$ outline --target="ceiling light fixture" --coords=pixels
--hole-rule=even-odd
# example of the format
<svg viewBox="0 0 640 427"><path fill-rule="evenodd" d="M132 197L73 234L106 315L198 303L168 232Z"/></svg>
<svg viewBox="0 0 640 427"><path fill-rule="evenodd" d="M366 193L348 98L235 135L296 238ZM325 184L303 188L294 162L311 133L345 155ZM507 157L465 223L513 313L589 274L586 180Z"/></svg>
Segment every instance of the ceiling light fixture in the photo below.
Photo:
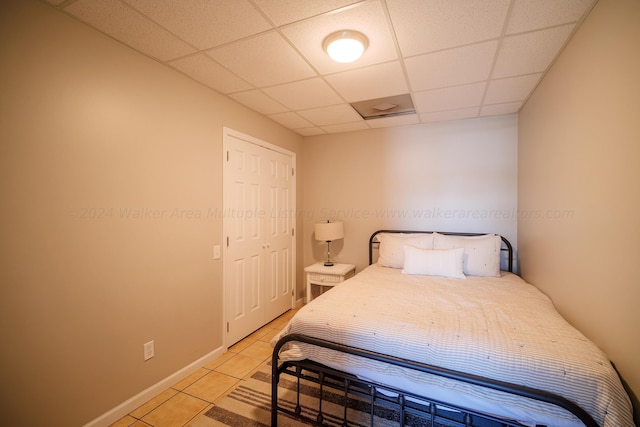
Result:
<svg viewBox="0 0 640 427"><path fill-rule="evenodd" d="M368 45L368 41L365 35L359 32L351 30L341 30L328 35L323 42L323 48L334 61L342 63L348 63L356 60L361 57Z"/></svg>

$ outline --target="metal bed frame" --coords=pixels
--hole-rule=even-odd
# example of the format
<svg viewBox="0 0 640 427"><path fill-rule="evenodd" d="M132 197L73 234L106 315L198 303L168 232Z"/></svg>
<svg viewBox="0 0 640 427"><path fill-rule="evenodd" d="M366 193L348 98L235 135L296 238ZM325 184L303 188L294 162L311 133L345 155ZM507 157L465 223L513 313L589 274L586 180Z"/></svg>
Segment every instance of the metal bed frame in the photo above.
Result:
<svg viewBox="0 0 640 427"><path fill-rule="evenodd" d="M344 412L341 426L348 426L348 403L350 395L367 401L370 412L370 425L374 426L374 409L382 407L394 410L397 416L399 426L411 425L416 419L420 419L420 425L437 426L494 427L524 427L514 420L507 420L440 401L433 397L418 395L374 382L364 380L351 374L336 370L310 360L279 362L279 353L282 346L291 341L301 342L439 376L548 403L562 408L573 414L587 427L599 427L589 414L573 402L561 396L541 390L421 363L353 347L300 334L291 334L281 338L274 347L272 358L272 387L271 426L278 427L278 413L282 413L308 424L318 426L325 425L325 416L323 412L323 397L325 388L332 389L343 395ZM319 385L320 395L315 419L303 415L300 403L300 389L302 380L310 381ZM278 404L278 384L283 373L296 378L297 404L293 411ZM376 236L381 233L432 233L428 231L378 230L369 238L369 264L373 263L373 248L377 245ZM503 244L501 250L507 253L507 271L513 272L513 247L507 239L501 236ZM483 233L440 232L444 234L463 236L479 236Z"/></svg>

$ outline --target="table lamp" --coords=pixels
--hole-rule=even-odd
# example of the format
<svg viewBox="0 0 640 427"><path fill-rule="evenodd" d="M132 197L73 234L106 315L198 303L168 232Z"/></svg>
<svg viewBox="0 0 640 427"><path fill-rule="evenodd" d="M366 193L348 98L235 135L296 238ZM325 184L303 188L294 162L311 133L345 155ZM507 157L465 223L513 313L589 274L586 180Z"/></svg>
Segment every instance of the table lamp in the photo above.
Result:
<svg viewBox="0 0 640 427"><path fill-rule="evenodd" d="M315 239L319 241L325 241L327 244L327 259L325 263L324 261L324 266L332 266L334 265L330 258L330 242L336 240L344 238L343 226L343 222L339 221L328 221L319 222L315 223L314 229L315 235Z"/></svg>

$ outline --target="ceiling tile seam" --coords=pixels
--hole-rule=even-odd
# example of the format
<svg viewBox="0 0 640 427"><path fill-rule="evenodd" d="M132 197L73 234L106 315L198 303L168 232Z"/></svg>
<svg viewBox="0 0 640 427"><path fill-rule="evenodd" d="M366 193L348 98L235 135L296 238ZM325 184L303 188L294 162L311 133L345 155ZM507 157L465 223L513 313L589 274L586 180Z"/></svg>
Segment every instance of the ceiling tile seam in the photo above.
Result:
<svg viewBox="0 0 640 427"><path fill-rule="evenodd" d="M306 21L312 20L319 17L343 12L355 7L357 7L364 3L371 1L378 1L376 0L360 0L355 3L333 9L313 15L282 24L278 24L270 17L268 13L264 10L253 0L248 0L251 5L260 12L263 17L272 24L274 29L282 28L283 29L288 27L297 25Z"/></svg>
<svg viewBox="0 0 640 427"><path fill-rule="evenodd" d="M496 78L492 78L488 80L488 83L494 81L499 81L506 80L523 77L537 75L543 75L546 73L543 71L532 71L532 72L521 74L509 76L500 77Z"/></svg>
<svg viewBox="0 0 640 427"><path fill-rule="evenodd" d="M416 102L412 94L415 92L412 87L408 74L405 62L405 58L403 57L397 37L396 30L395 26L393 24L386 0L380 0L385 18L390 29L391 35L397 56L405 82L409 96L414 107L414 114L419 116L419 112L417 107Z"/></svg>
<svg viewBox="0 0 640 427"><path fill-rule="evenodd" d="M90 28L121 45L144 56L145 57L157 62L162 65L167 65L167 61L161 59L141 50L133 45L126 43L113 35L84 20L64 9L64 6L57 6L46 3L48 5L54 8L79 23ZM65 3L65 7L67 7L77 2L78 1L74 0L69 3ZM167 31L164 27L160 26L163 31ZM183 40L179 38L180 41L184 42ZM157 25L154 21L153 25ZM141 15L145 18L147 16Z"/></svg>
<svg viewBox="0 0 640 427"><path fill-rule="evenodd" d="M485 101L490 86L490 82L493 80L493 76L498 59L500 54L507 29L512 16L513 11L515 4L515 0L511 0L508 8L498 40L495 52L491 66L489 70L487 82L484 89L480 102L480 107L485 106ZM478 114L479 116L481 108L479 109Z"/></svg>
<svg viewBox="0 0 640 427"><path fill-rule="evenodd" d="M77 17L64 10L63 12L73 18L81 22L85 25L89 25L94 29L104 34L110 38L137 52L162 64L169 65L171 69L205 86L206 87L224 95L230 95L231 93L225 94L211 87L187 73L174 67L171 63L179 60L204 54L208 60L213 62L252 88L251 90L260 90L260 89L232 71L225 66L206 54L206 52L221 47L222 45L202 50L197 48L162 25L135 8L125 1L116 0L127 8L133 11L160 28L169 33L195 50L195 52L166 60L162 60L152 56L147 53L127 44L111 35L81 20ZM273 30L267 30L241 39L242 40L251 38L268 32ZM62 5L66 6L80 0L70 0ZM282 104L261 91L267 97L282 106ZM224 44L238 43L240 39ZM246 92L249 90L239 91L240 92ZM283 105L284 108L289 108Z"/></svg>
<svg viewBox="0 0 640 427"><path fill-rule="evenodd" d="M253 84L254 83L249 82L242 77L231 70L210 56L202 52L196 52L191 54L185 55L178 58L165 61L163 63L178 71L182 72L189 77L195 80L198 80L194 77L181 70L179 70L172 65L172 61L173 62L179 61L190 57L194 57L200 55L204 55L206 59L212 62L217 65L231 74L236 78L247 84L252 89L247 89L234 92L227 92L226 95L229 95L234 93L245 92L251 90L260 89Z"/></svg>
<svg viewBox="0 0 640 427"><path fill-rule="evenodd" d="M508 23L511 9L515 0L510 0L510 5L505 20L504 26L500 36L487 38L486 39L476 40L472 42L459 44L438 49L431 50L420 52L422 53L404 55L397 41L397 38L395 30L395 26L392 19L385 0L381 0L385 7L385 14L388 18L392 30L394 41L396 44L399 58L403 59L407 59L419 57L429 54L444 52L461 48L473 46L494 41L498 41L503 37L506 30L506 26Z"/></svg>
<svg viewBox="0 0 640 427"><path fill-rule="evenodd" d="M284 112L268 114L266 116L273 120L275 120L271 117L274 116L284 114L292 114L296 115L299 119L306 121L314 125L314 127L318 127L318 125L303 117L298 114L297 111L286 111L288 112ZM309 127L306 127L302 128L292 128L295 129L302 129L307 128Z"/></svg>
<svg viewBox="0 0 640 427"><path fill-rule="evenodd" d="M279 27L267 30L231 41L223 43L219 45L204 49L199 52L209 56L208 54L224 48L231 47L234 45L242 43L255 38L261 37L270 33L276 33L290 46L294 49L296 53L302 57L303 59L317 75L320 75L319 71L312 65L309 61L296 47L282 32ZM211 59L215 61L212 57ZM216 61L220 65L220 64Z"/></svg>
<svg viewBox="0 0 640 427"><path fill-rule="evenodd" d="M498 102L492 103L485 103L481 104L481 107L486 107L502 105L509 104L520 103L524 103L524 101L523 100L519 100L517 101Z"/></svg>
<svg viewBox="0 0 640 427"><path fill-rule="evenodd" d="M252 90L259 90L270 99L290 110L289 108L273 98L261 89L270 88L311 79L321 77L321 75L317 69L309 62L305 56L301 54L298 50L282 32L277 28L273 28L268 30L245 37L210 48L205 49L199 52L181 57L180 59L199 54L203 54L209 59L251 87L250 89L229 92L228 95L251 91ZM279 34L287 44L291 46L295 51L316 74L316 76L270 85L260 86L248 81L216 60L208 54L217 50L255 38L256 38L272 32Z"/></svg>
<svg viewBox="0 0 640 427"><path fill-rule="evenodd" d="M478 105L474 105L462 107L449 108L443 109L439 109L431 111L428 111L420 113L422 115L433 114L437 114L456 111L460 111L477 108L478 108L479 111L483 106L482 104L476 104ZM475 116L469 116L472 117L478 117L477 115Z"/></svg>
<svg viewBox="0 0 640 427"><path fill-rule="evenodd" d="M490 38L481 40L457 45L440 49L430 50L432 51L426 51L422 53L403 56L400 57L403 59L410 59L420 57L437 53L447 52L452 50L456 50L462 48L475 46L480 45L494 41L500 41L502 37L494 37Z"/></svg>
<svg viewBox="0 0 640 427"><path fill-rule="evenodd" d="M259 12L268 22L272 28L213 46L202 49L192 45L175 34L160 24L140 12L144 16L187 44L195 50L195 53L202 53L206 54L215 50L265 35L271 32L276 32L304 58L308 62L307 58L297 49L291 40L284 34L282 30L313 19L321 16L338 13L360 5L367 2L376 0L366 0L318 14L288 23L279 25L274 21L258 6L251 0L249 0L250 4L256 8ZM171 61L179 59L191 55L191 54L180 57L172 58ZM309 62L309 64L316 72L320 73ZM117 0L123 2L128 5L125 0ZM80 0L70 0L75 2Z"/></svg>
<svg viewBox="0 0 640 427"><path fill-rule="evenodd" d="M506 77L499 79L488 79L471 82L467 82L463 83L440 87L421 90L413 91L414 94L420 94L433 91L446 89L462 87L466 86L475 85L482 83L485 83L487 86L492 80L497 80L513 78L514 77ZM533 74L540 74L537 72L535 73L524 74L526 75ZM519 77L521 76L514 76Z"/></svg>
<svg viewBox="0 0 640 427"><path fill-rule="evenodd" d="M576 21L572 21L572 22L554 25L526 31L520 32L519 33L505 34L500 38L505 39L509 39L524 35L528 35L555 29L565 27L574 27L570 35L571 36L578 26Z"/></svg>
<svg viewBox="0 0 640 427"><path fill-rule="evenodd" d="M274 20L261 8L256 4L254 0L248 0L249 4L269 23L272 27L273 28L277 28L278 26Z"/></svg>
<svg viewBox="0 0 640 427"><path fill-rule="evenodd" d="M487 78L485 79L478 80L463 82L465 83L453 84L442 86L432 87L428 89L418 90L414 90L411 92L416 94L437 90L453 88L457 87L477 84L481 83L485 83L488 85L489 82L493 80L500 80L496 79ZM515 76L504 77L500 79L503 79L516 77L520 77L522 75L517 75ZM537 72L535 73L528 73L531 74L538 74ZM527 75L529 74L524 74Z"/></svg>
<svg viewBox="0 0 640 427"><path fill-rule="evenodd" d="M126 2L126 0L116 0L139 13L144 17L194 49L194 52L189 54L172 58L165 61L168 62L181 59L201 53L206 54L213 51L255 38L262 36L271 32L276 32L291 45L317 73L320 74L307 59L284 34L282 30L300 23L321 16L340 12L369 1L377 1L375 0L365 0L357 3L318 14L285 24L279 25L269 17L267 13L264 11L251 0L249 2L268 22L272 28L233 40L225 42L205 48L198 48L174 33L164 26ZM80 0L68 0L72 3Z"/></svg>
<svg viewBox="0 0 640 427"><path fill-rule="evenodd" d="M342 123L330 125L324 125L320 128L328 134L332 133L331 131L326 128L328 128L338 126L346 126L354 124L358 124L361 122L349 122L347 123ZM355 131L355 129L353 130L343 130L340 132L350 132ZM367 126L367 130L372 128L368 126ZM365 130L363 129L357 129L360 130ZM365 121L365 125L367 125L367 124Z"/></svg>
<svg viewBox="0 0 640 427"><path fill-rule="evenodd" d="M365 125L367 129L371 128L368 125L366 120L357 120L359 121L354 121L335 123L329 123L317 126L328 133L333 133L327 128L331 127L336 126L363 125Z"/></svg>
<svg viewBox="0 0 640 427"><path fill-rule="evenodd" d="M340 92L336 87L335 87L327 80L325 75L320 75L320 77L338 96L343 102L343 104L347 104L351 108L353 109L349 102ZM341 105L343 105L342 104L338 104ZM302 111L304 110L299 110Z"/></svg>
<svg viewBox="0 0 640 427"><path fill-rule="evenodd" d="M141 11L136 8L125 0L117 0L119 3L124 5L124 7L133 11L138 14L145 19L173 36L197 52L200 49L195 46L186 40L185 40L163 25ZM160 60L164 63L165 61ZM145 55L149 56L148 54Z"/></svg>
<svg viewBox="0 0 640 427"><path fill-rule="evenodd" d="M343 125L341 124L358 123L361 121L351 122L344 122L329 124L319 124L313 120L305 117L303 116L299 116L301 117L305 120L317 127L322 128L322 126L325 126L338 124ZM343 105L345 104L339 104L335 105L308 109L302 110L297 110L301 112L315 110L317 109L330 107ZM297 112L293 112L296 113L297 115Z"/></svg>
<svg viewBox="0 0 640 427"><path fill-rule="evenodd" d="M246 41L263 36L272 32L278 32L278 28L269 28L268 30L260 31L256 33L233 40L229 40L228 42L221 43L214 46L206 47L201 49L196 47L196 53L202 53L206 55L211 52L227 47L232 46L235 44L239 44ZM173 61L177 59L181 59L192 54L172 58L171 61Z"/></svg>
<svg viewBox="0 0 640 427"><path fill-rule="evenodd" d="M542 71L543 77L547 73L556 61L566 48L573 37L578 30L580 25L575 24L564 42L560 48L549 62L546 68Z"/></svg>
<svg viewBox="0 0 640 427"><path fill-rule="evenodd" d="M316 76L322 76L322 74L313 64L307 56L302 53L297 47L293 41L288 38L280 28L274 29L290 46L304 61L316 74Z"/></svg>
<svg viewBox="0 0 640 427"><path fill-rule="evenodd" d="M368 3L382 2L386 14L386 3L382 0L365 0L317 14L282 25L278 25L270 18L265 18L275 26L271 31L276 31L309 66L316 74L315 77L291 81L283 84L288 84L308 80L314 78L319 78L332 89L335 94L343 101L343 103L349 105L349 101L341 94L339 90L324 77L345 72L344 70L332 73L324 74L316 68L310 58L307 57L283 31L290 27L296 26L307 21L311 21L319 17L332 15L344 12L361 6ZM348 71L359 69L363 69L373 65L377 65L394 61L386 61L378 63L365 65L361 67L350 68ZM251 4L257 7L264 16L268 14L264 11L251 0ZM267 86L261 86L256 88L263 89L274 87L281 86L282 84ZM398 43L397 42L394 34L394 43ZM396 48L396 53L400 52Z"/></svg>
<svg viewBox="0 0 640 427"><path fill-rule="evenodd" d="M531 96L537 87L542 81L544 77L544 75L540 77L540 78L536 84L533 88L525 97L522 101L512 101L515 102L521 102L521 104L518 110L518 111L524 107ZM506 104L510 102L504 102L506 103L502 103L502 104ZM500 105L498 104L490 104L493 105Z"/></svg>
<svg viewBox="0 0 640 427"><path fill-rule="evenodd" d="M334 104L323 105L321 106L308 108L300 109L293 111L296 113L300 112L304 112L321 109L326 108L336 107L340 106L347 105L352 108L349 104L350 103L336 103Z"/></svg>
<svg viewBox="0 0 640 427"><path fill-rule="evenodd" d="M44 2L48 5L57 9L71 18L87 26L120 44L144 56L161 64L170 66L171 69L208 88L224 95L223 93L211 87L183 71L178 69L171 65L171 62L193 56L196 56L202 53L197 48L173 33L163 26L153 20L127 3L118 0L118 2L137 13L163 30L166 31L195 50L195 52L175 58L164 60L153 56L148 53L141 50L92 25L63 9L81 0L69 0L57 6ZM220 66L248 85L254 87L253 85L214 60L207 55L207 58Z"/></svg>
<svg viewBox="0 0 640 427"><path fill-rule="evenodd" d="M69 16L118 42L135 51L162 64L168 65L173 69L194 80L202 83L190 75L172 66L171 62L177 61L202 54L205 54L208 59L212 61L244 82L255 89L255 86L227 68L206 54L207 52L225 45L219 45L211 48L203 49L198 48L174 33L164 26L123 0L116 0L126 8L131 10L138 14L143 18L187 45L194 50L194 52L164 60L155 57L146 52L140 50L120 40L114 36L96 27L65 10L63 8L81 0L68 0L61 5L56 7ZM247 39L271 31L267 30L242 39ZM229 44L240 40L224 43Z"/></svg>
<svg viewBox="0 0 640 427"><path fill-rule="evenodd" d="M352 9L358 8L367 3L375 3L380 0L362 0L354 3L324 12L316 15L312 17L308 17L301 20L295 22L297 23L302 22L305 20L309 20L321 16L327 16L342 13ZM294 23L289 23L292 24Z"/></svg>
<svg viewBox="0 0 640 427"><path fill-rule="evenodd" d="M356 3L321 14L317 15L318 16L340 13L353 8L358 7L367 2L373 3L378 2L381 4L385 19L390 29L396 53L396 58L387 61L377 62L372 64L368 64L339 71L325 74L321 73L312 66L313 69L317 72L319 77L335 92L342 101L357 113L349 100L345 98L342 94L326 77L357 70L362 70L373 66L391 63L398 61L400 64L410 97L412 91L410 87L408 77L397 39L394 26L391 21L386 2L386 0L366 0L361 2ZM362 117L359 121L351 123L358 123L362 122L367 123ZM301 57L308 58L300 52ZM415 106L415 101L412 96L412 101Z"/></svg>
<svg viewBox="0 0 640 427"><path fill-rule="evenodd" d="M191 55L200 53L205 55L216 50L231 46L245 41L265 35L276 30L274 27L270 29L266 30L253 34L236 39L221 43L217 45L201 49L193 46L190 43L189 46L192 46L196 52L185 55L176 57L166 61L172 61L185 58ZM180 38L181 41L188 43L182 39Z"/></svg>
<svg viewBox="0 0 640 427"><path fill-rule="evenodd" d="M343 12L361 5L368 2L375 2L379 0L365 0L342 7L334 9L291 22L285 24L279 25L268 16L268 14L255 4L253 0L249 0L250 4L256 8L260 13L274 28L220 45L205 49L207 51L212 51L228 45L253 38L267 33L273 31L277 32L311 68L318 76L322 76L322 74L313 64L297 47L294 42L287 37L283 30L296 26L307 21L311 21L319 17Z"/></svg>
<svg viewBox="0 0 640 427"><path fill-rule="evenodd" d="M272 27L271 31L277 32L280 36L304 61L316 74L316 76L321 76L321 73L317 70L313 64L297 47L284 33L283 30L293 25L294 23L288 23L284 25L278 25L268 14L268 13L258 6L253 0L249 0L249 2L269 23ZM302 19L295 22L296 23L303 22L324 14L327 12ZM266 87L257 87L261 89ZM254 37L258 35L257 34L252 36ZM277 84L272 86L278 86Z"/></svg>
<svg viewBox="0 0 640 427"><path fill-rule="evenodd" d="M531 96L544 79L549 71L566 48L574 35L578 30L581 24L593 8L593 6L587 11L586 11L580 20L578 20L571 32L562 46L551 60L543 71L529 74L541 74L536 83L531 90L524 99L520 108L524 107Z"/></svg>
<svg viewBox="0 0 640 427"><path fill-rule="evenodd" d="M295 110L293 110L279 101L272 97L261 88L254 88L249 91L253 91L257 90L258 91L264 96L275 103L287 110L287 111L284 112L295 112ZM242 92L235 92L236 94ZM242 91L245 92L249 92L247 91Z"/></svg>

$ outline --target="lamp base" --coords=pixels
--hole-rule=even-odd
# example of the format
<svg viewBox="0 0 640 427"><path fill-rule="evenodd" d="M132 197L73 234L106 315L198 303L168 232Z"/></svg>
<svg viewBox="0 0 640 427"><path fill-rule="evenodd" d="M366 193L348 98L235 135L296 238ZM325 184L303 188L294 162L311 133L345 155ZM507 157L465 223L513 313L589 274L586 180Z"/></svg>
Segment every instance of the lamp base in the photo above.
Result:
<svg viewBox="0 0 640 427"><path fill-rule="evenodd" d="M324 266L325 266L329 267L334 265L334 263L332 262L324 262Z"/></svg>

